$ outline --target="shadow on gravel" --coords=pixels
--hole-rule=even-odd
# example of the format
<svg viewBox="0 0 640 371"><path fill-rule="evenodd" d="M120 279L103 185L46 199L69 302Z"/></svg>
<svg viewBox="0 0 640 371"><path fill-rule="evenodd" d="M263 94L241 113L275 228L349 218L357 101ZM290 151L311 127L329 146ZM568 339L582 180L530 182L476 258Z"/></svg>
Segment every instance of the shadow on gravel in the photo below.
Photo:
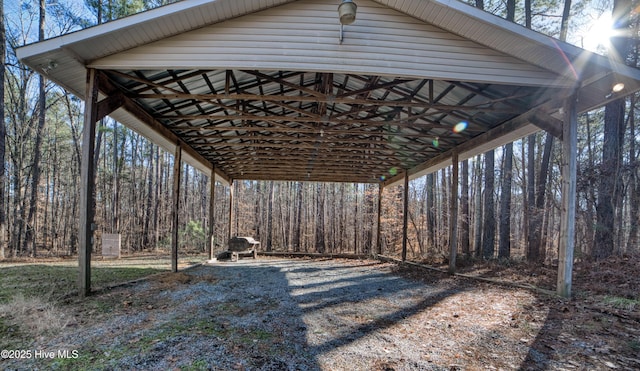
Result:
<svg viewBox="0 0 640 371"><path fill-rule="evenodd" d="M327 354L366 338L399 323L404 319L427 309L447 297L461 292L462 288L438 284L430 285L400 277L392 273L375 269L378 263L338 263L330 261L261 260L255 261L245 260L238 263L219 263L214 268L216 276L229 280L229 285L220 282L223 286L232 288L239 299L257 298L253 310L261 316L265 322L280 321L286 329L281 335L288 339L286 346L291 347L293 343L300 344L298 348L278 349L277 341L271 344L276 348L268 350L270 354L279 354L279 362L287 358L296 360L283 369L320 369L320 358ZM280 303L271 311L265 310L260 304L267 297ZM256 355L247 354L253 360L246 366L262 369L272 369L267 366L255 363ZM278 326L272 323L267 331L278 334ZM228 321L239 323L237 318L228 317Z"/></svg>
<svg viewBox="0 0 640 371"><path fill-rule="evenodd" d="M204 318L210 318L216 337L209 347L216 344L213 348L222 352L206 360L215 369L284 370L321 370L306 344L307 327L302 318L302 312L290 294L288 280L284 271L288 267L304 267L303 262L276 260L255 260L247 259L236 262L221 262L193 270L188 274L212 274L220 280L215 286L216 298L207 306L198 310L207 312L197 315Z"/></svg>
<svg viewBox="0 0 640 371"><path fill-rule="evenodd" d="M362 265L344 265L322 268L310 274L304 269L293 269L287 274L292 296L301 308L304 314L305 321L314 320L330 322L336 331L329 336L325 336L309 345L312 353L318 355L346 346L358 340L395 325L404 319L420 312L434 305L445 298L460 292L461 288L447 288L442 285L427 286L422 282L405 279L394 274L369 268L379 263Z"/></svg>

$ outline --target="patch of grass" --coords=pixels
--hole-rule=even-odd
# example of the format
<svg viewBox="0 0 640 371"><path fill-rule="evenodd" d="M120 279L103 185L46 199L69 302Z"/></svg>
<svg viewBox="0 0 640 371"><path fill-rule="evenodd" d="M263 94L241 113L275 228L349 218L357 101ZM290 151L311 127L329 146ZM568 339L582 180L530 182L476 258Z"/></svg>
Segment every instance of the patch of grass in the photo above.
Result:
<svg viewBox="0 0 640 371"><path fill-rule="evenodd" d="M635 299L631 299L617 296L605 296L603 299L604 303L608 304L615 308L630 311L634 310L638 306L640 306L640 300Z"/></svg>
<svg viewBox="0 0 640 371"><path fill-rule="evenodd" d="M69 267L53 266L41 264L29 264L2 268L2 274L0 277L0 303L5 303L9 302L11 298L17 295L48 298L53 296L66 294L75 288L77 280L77 268Z"/></svg>
<svg viewBox="0 0 640 371"><path fill-rule="evenodd" d="M70 370L79 370L91 367L94 370L98 370L105 369L106 366L101 364L97 359L97 357L95 357L86 352L81 352L77 358L56 358L52 361L50 365L51 369Z"/></svg>
<svg viewBox="0 0 640 371"><path fill-rule="evenodd" d="M32 297L27 298L19 294L7 303L0 305L0 316L6 324L19 328L20 332L33 337L55 333L66 327L69 322L66 315L55 305L38 298Z"/></svg>
<svg viewBox="0 0 640 371"><path fill-rule="evenodd" d="M280 306L280 302L277 300L271 298L267 298L259 301L258 306L257 304L255 310L258 310L262 312L266 312L272 310L278 309Z"/></svg>
<svg viewBox="0 0 640 371"><path fill-rule="evenodd" d="M21 330L19 326L9 319L2 316L0 316L0 347L3 349L27 349L24 343L28 337Z"/></svg>
<svg viewBox="0 0 640 371"><path fill-rule="evenodd" d="M165 270L150 268L128 267L120 267L116 268L108 267L100 268L92 268L92 284L97 287L111 285L122 282L125 282L138 279L147 276L157 273L164 272Z"/></svg>
<svg viewBox="0 0 640 371"><path fill-rule="evenodd" d="M219 337L226 338L230 336L235 330L231 327L223 323L212 320L208 320L202 319L194 324L192 327L194 332L206 335L211 335Z"/></svg>
<svg viewBox="0 0 640 371"><path fill-rule="evenodd" d="M129 350L134 353L146 353L158 343L168 341L177 336L192 334L199 336L207 336L221 338L231 343L249 345L259 342L266 342L271 340L275 336L271 333L260 328L253 328L247 329L234 327L227 323L210 318L203 318L195 320L191 319L174 321L165 323L153 330L147 332L141 337L130 343ZM194 366L196 370L201 369L197 363L182 369L191 370L188 367Z"/></svg>
<svg viewBox="0 0 640 371"><path fill-rule="evenodd" d="M261 329L256 329L258 330L253 331L254 338L260 340L269 340L274 336L271 333Z"/></svg>
<svg viewBox="0 0 640 371"><path fill-rule="evenodd" d="M116 304L112 301L104 300L90 298L85 302L80 304L87 310L92 313L99 313L103 314L112 312Z"/></svg>
<svg viewBox="0 0 640 371"><path fill-rule="evenodd" d="M201 335L206 335L215 336L223 338L228 338L238 330L224 324L211 320L205 320L193 321L194 320L167 322L161 325L156 329L146 332L145 335L131 342L130 350L135 353L138 352L144 353L153 347L157 343L169 340L174 337L187 334L194 333Z"/></svg>
<svg viewBox="0 0 640 371"><path fill-rule="evenodd" d="M183 366L180 367L180 370L185 371L205 371L210 369L209 364L204 360L200 359L195 361L189 365Z"/></svg>
<svg viewBox="0 0 640 371"><path fill-rule="evenodd" d="M111 361L115 359L119 359L125 352L117 351L103 352L90 346L89 348L78 349L77 358L70 357L68 358L56 358L45 368L59 370L108 370L113 368L110 364Z"/></svg>
<svg viewBox="0 0 640 371"><path fill-rule="evenodd" d="M216 311L223 315L244 316L252 311L247 308L242 307L239 303L234 300L221 303L216 307Z"/></svg>
<svg viewBox="0 0 640 371"><path fill-rule="evenodd" d="M0 346L3 349L31 349L36 339L43 336L53 335L63 330L70 323L70 317L67 315L56 305L35 297L25 297L20 293L6 303L0 305Z"/></svg>
<svg viewBox="0 0 640 371"><path fill-rule="evenodd" d="M27 349L36 337L47 336L61 331L74 317L65 314L67 310L64 298L77 290L78 267L75 262L36 264L0 265L0 344L3 349ZM164 270L147 267L92 267L92 287L97 288L141 278ZM89 366L94 370L93 363L97 359L88 352L83 352L78 359L55 359L61 369L85 369ZM107 313L112 311L114 306L113 299L107 300L90 298L81 304L89 311L95 313Z"/></svg>
<svg viewBox="0 0 640 371"><path fill-rule="evenodd" d="M13 297L20 294L24 296L46 298L54 301L77 289L78 270L77 266L69 266L38 264L25 264L16 266L4 267L0 266L1 273L0 278L0 303L6 303ZM129 281L163 271L159 269L151 268L127 267L92 267L92 286L96 288Z"/></svg>
<svg viewBox="0 0 640 371"><path fill-rule="evenodd" d="M245 344L250 344L254 342L261 341L267 341L273 338L274 335L271 333L261 329L248 329L240 336L239 341Z"/></svg>
<svg viewBox="0 0 640 371"><path fill-rule="evenodd" d="M174 272L169 272L161 274L154 276L154 280L164 285L169 287L173 287L179 284L186 284L192 281L194 277L182 272L172 273Z"/></svg>

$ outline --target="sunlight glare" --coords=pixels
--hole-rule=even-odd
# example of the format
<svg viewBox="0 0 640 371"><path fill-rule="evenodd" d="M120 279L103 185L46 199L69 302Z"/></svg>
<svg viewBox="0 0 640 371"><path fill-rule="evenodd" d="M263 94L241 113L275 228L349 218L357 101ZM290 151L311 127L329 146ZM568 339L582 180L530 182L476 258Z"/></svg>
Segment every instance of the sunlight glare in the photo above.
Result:
<svg viewBox="0 0 640 371"><path fill-rule="evenodd" d="M597 51L601 48L607 49L609 46L610 38L613 34L613 22L610 14L605 13L591 23L583 39L583 48L592 51Z"/></svg>

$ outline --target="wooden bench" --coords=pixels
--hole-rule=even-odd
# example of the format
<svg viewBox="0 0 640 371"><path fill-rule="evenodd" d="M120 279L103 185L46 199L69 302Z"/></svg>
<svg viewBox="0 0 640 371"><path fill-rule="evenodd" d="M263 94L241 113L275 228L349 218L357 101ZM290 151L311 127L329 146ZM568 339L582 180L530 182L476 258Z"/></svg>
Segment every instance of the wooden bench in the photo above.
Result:
<svg viewBox="0 0 640 371"><path fill-rule="evenodd" d="M228 242L228 250L218 255L218 258L225 258L230 257L232 262L238 261L239 257L244 256L252 256L255 260L257 257L257 249L260 242L256 241L251 237L236 237L231 238Z"/></svg>

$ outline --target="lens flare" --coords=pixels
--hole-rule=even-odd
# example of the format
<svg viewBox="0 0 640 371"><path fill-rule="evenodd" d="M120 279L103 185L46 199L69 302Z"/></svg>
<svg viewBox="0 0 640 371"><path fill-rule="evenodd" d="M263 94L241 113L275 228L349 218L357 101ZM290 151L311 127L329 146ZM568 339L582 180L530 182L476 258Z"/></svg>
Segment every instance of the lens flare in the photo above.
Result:
<svg viewBox="0 0 640 371"><path fill-rule="evenodd" d="M439 138L434 138L432 142L433 146L436 148L440 147L439 146Z"/></svg>
<svg viewBox="0 0 640 371"><path fill-rule="evenodd" d="M453 127L453 132L456 133L460 133L467 129L468 123L464 121L462 121L458 123Z"/></svg>
<svg viewBox="0 0 640 371"><path fill-rule="evenodd" d="M399 170L395 167L393 167L389 170L389 174L393 176L397 175L398 171Z"/></svg>
<svg viewBox="0 0 640 371"><path fill-rule="evenodd" d="M386 180L386 176L385 175L381 175L383 176L380 176L380 181L385 181Z"/></svg>

